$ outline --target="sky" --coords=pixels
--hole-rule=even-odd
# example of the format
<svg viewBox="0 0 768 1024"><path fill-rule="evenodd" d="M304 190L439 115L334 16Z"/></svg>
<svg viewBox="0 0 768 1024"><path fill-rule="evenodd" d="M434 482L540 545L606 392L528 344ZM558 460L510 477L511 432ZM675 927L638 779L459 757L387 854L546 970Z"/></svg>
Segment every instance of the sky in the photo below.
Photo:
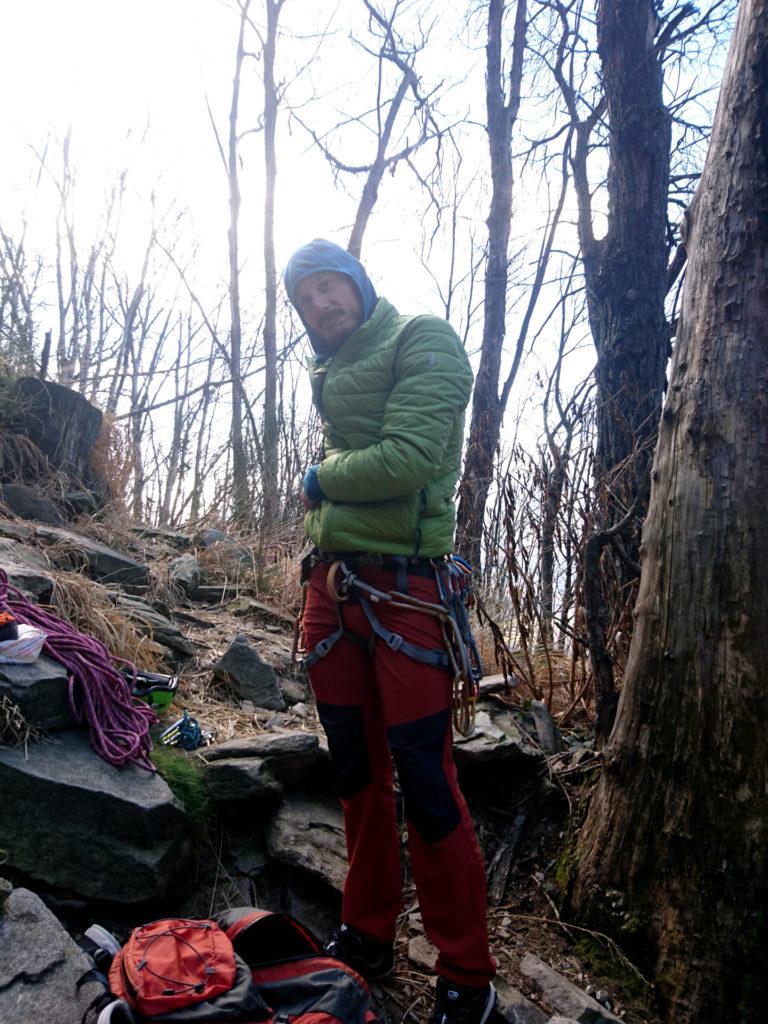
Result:
<svg viewBox="0 0 768 1024"><path fill-rule="evenodd" d="M39 168L38 155L50 140L49 164L57 161L56 143L71 127L73 160L78 178L83 236L93 229L103 209L103 194L122 168L130 165L129 186L147 209L153 191L160 205L171 203L190 212L193 233L205 250L222 252L226 243L226 183L206 107L210 103L220 132L225 136L238 21L230 5L220 0L65 0L0 0L0 77L4 98L0 118L5 155L0 168L0 208L4 220L23 211L31 222L32 236L43 244L55 198L32 187ZM306 4L306 0L287 0L282 18L285 28L278 56L288 70L305 61L312 61L306 81L290 91L304 114L311 90L317 89L327 112L350 109L350 87L372 91L371 61L349 40L349 32L363 30L359 3ZM281 266L292 250L310 237L329 236L345 242L357 199L358 181L349 182L353 192L347 197L332 187L329 167L309 143L306 134L283 115L279 157L277 249ZM259 230L249 231L249 222L260 225L262 189L260 135L253 135L243 142L243 245L247 262L250 245L261 246ZM370 235L372 248L401 234L396 194L386 181ZM240 124L245 129L255 124L260 100L258 79L253 74L244 81ZM144 239L139 209L134 217L137 259ZM311 35L330 23L330 34L320 46ZM398 266L411 262L411 252L398 251ZM413 273L403 272L403 282L413 281Z"/></svg>

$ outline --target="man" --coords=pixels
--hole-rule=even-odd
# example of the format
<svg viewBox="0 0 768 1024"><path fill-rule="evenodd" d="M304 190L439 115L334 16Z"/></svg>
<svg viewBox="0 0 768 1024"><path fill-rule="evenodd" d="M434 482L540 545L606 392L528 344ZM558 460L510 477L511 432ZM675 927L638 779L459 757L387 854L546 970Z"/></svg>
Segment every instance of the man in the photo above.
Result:
<svg viewBox="0 0 768 1024"><path fill-rule="evenodd" d="M304 478L305 528L315 546L303 618L305 659L337 777L344 813L349 865L343 897L342 924L326 948L372 981L392 973L396 921L403 901L392 763L394 758L404 802L411 865L426 933L438 949L435 1024L483 1024L493 1011L495 965L488 948L484 868L469 814L457 784L451 744L452 675L441 666L442 631L437 619L421 611L357 598L335 602L327 576L339 558L362 582L384 593L395 590L433 604L440 601L435 567L452 548L455 514L453 495L460 468L464 415L472 387L472 373L462 344L448 323L434 316L405 317L376 292L360 262L335 244L317 239L292 255L285 272L286 289L305 326L316 355L310 367L313 399L324 425L324 460L308 469Z"/></svg>

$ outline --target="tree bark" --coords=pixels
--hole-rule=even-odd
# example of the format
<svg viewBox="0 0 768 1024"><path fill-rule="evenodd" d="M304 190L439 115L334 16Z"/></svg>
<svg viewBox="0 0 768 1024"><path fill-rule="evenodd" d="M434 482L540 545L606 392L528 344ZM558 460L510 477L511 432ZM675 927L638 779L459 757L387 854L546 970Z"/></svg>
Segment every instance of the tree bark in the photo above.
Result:
<svg viewBox="0 0 768 1024"><path fill-rule="evenodd" d="M579 840L572 903L577 910L616 929L616 896L606 899L607 889L624 893L625 934L630 928L653 968L665 1018L678 1024L754 1024L765 1019L768 980L768 707L765 678L768 657L768 548L761 527L768 484L768 77L768 5L766 0L742 0L715 120L709 152L690 218L688 266L674 356L655 458L650 506L643 537L644 558L634 635L615 728L605 756L606 764Z"/></svg>
<svg viewBox="0 0 768 1024"><path fill-rule="evenodd" d="M654 40L657 18L652 0L602 0L598 8L597 32L609 128L608 229L604 238L595 240L591 216L579 216L589 321L597 353L596 380L598 389L595 473L598 481L610 482L611 490L625 509L638 497L637 508L639 521L645 516L650 488L649 469L665 383L665 370L671 347L665 313L667 258L667 212L671 135L670 115L664 104L662 56ZM606 527L623 517L613 501L604 498ZM627 540L628 553L637 560L639 531Z"/></svg>

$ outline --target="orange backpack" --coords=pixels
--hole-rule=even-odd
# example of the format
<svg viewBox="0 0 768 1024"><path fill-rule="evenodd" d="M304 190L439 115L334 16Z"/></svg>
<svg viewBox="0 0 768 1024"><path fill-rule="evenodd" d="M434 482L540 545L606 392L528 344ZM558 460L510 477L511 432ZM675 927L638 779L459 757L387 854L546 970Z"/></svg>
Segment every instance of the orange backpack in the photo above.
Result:
<svg viewBox="0 0 768 1024"><path fill-rule="evenodd" d="M315 935L289 915L243 908L222 913L214 920L164 919L136 928L114 958L109 971L109 986L113 995L127 1002L139 1021L146 1020L195 1024L223 1022L282 1024L377 1024L366 982L347 965L325 955Z"/></svg>

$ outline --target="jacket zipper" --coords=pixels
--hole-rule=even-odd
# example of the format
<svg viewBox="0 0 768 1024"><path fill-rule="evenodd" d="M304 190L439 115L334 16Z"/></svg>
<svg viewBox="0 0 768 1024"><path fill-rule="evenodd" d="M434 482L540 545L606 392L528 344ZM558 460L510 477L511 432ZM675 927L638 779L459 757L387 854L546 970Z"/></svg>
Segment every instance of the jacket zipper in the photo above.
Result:
<svg viewBox="0 0 768 1024"><path fill-rule="evenodd" d="M422 487L419 492L419 505L417 517L416 532L416 544L414 556L418 556L421 547L422 539L422 517L427 505L427 491L425 487Z"/></svg>

